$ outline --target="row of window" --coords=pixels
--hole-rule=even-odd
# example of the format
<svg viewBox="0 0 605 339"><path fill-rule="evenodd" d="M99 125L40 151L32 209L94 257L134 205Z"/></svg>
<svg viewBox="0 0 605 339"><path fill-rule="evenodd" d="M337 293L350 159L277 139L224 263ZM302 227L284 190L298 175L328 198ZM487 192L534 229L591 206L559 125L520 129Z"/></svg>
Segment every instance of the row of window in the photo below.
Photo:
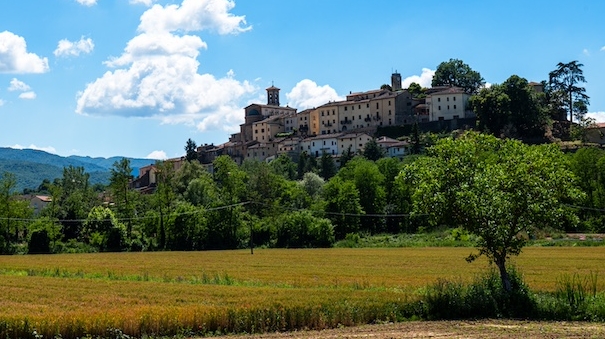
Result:
<svg viewBox="0 0 605 339"><path fill-rule="evenodd" d="M453 109L456 109L457 107L457 105L453 105ZM447 105L447 109L449 110L450 109L450 105ZM441 106L438 106L438 110L441 110Z"/></svg>
<svg viewBox="0 0 605 339"><path fill-rule="evenodd" d="M438 98L438 102L441 102L441 98L439 96ZM453 100L454 101L456 101L456 97L454 95ZM450 101L448 96L447 98L446 96L446 101Z"/></svg>

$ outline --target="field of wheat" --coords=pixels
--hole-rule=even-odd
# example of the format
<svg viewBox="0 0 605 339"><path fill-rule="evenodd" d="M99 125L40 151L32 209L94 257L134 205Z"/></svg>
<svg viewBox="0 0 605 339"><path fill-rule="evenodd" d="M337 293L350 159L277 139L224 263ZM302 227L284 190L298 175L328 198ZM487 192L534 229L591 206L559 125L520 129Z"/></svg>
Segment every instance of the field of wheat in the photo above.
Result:
<svg viewBox="0 0 605 339"><path fill-rule="evenodd" d="M23 337L41 335L49 339L61 333L62 338L112 335L113 331L136 336L278 331L304 328L315 329L380 321L398 320L419 290L440 278L469 280L489 266L485 259L469 264L463 259L473 250L469 248L401 248L397 249L319 249L297 250L256 250L252 256L248 251L122 253L10 256L0 257L0 337ZM605 257L605 247L585 248L527 248L513 261L533 290L551 291L562 274L599 274Z"/></svg>

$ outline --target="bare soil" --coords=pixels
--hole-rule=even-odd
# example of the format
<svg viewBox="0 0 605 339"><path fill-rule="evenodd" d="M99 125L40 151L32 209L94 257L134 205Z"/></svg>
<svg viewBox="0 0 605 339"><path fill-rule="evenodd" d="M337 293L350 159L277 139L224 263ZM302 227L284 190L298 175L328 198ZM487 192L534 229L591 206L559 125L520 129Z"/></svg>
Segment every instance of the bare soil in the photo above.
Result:
<svg viewBox="0 0 605 339"><path fill-rule="evenodd" d="M403 338L464 338L468 339L481 338L495 338L499 339L526 338L605 338L605 323L569 322L544 322L501 320L482 320L480 321L421 321L405 322L392 324L372 325L316 331L303 331L254 335L227 336L226 338L237 339L337 339L354 339L365 338L380 339Z"/></svg>

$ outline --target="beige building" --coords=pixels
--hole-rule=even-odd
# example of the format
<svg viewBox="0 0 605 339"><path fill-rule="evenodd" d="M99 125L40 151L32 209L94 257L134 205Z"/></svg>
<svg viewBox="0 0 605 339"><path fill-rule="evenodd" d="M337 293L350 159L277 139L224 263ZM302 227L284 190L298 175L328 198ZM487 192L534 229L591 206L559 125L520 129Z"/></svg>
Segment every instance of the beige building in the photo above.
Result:
<svg viewBox="0 0 605 339"><path fill-rule="evenodd" d="M352 153L361 153L365 147L366 143L372 140L372 136L365 133L356 133L348 133L339 135L337 139L338 147L341 154L346 151L350 148Z"/></svg>
<svg viewBox="0 0 605 339"><path fill-rule="evenodd" d="M476 116L469 108L468 102L470 95L464 92L463 88L453 87L447 88L427 95L426 102L430 122L431 121L452 120L462 118L470 118Z"/></svg>

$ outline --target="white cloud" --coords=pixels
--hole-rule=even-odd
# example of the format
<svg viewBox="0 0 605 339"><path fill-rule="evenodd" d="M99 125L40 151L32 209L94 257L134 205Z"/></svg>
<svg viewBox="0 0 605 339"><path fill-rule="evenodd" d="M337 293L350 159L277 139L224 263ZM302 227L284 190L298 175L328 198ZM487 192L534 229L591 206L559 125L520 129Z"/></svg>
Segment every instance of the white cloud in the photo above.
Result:
<svg viewBox="0 0 605 339"><path fill-rule="evenodd" d="M595 119L595 122L605 122L605 112L601 111L602 112L590 112L586 114L586 117L589 118Z"/></svg>
<svg viewBox="0 0 605 339"><path fill-rule="evenodd" d="M339 96L334 89L329 86L330 85L319 86L313 80L305 79L296 84L294 88L290 92L286 94L286 97L290 106L302 110L319 106L329 102L330 101L337 101L344 100L346 97Z"/></svg>
<svg viewBox="0 0 605 339"><path fill-rule="evenodd" d="M9 91L27 91L31 89L30 86L29 86L23 82L15 78L14 78L10 81L10 85L8 88Z"/></svg>
<svg viewBox="0 0 605 339"><path fill-rule="evenodd" d="M53 52L55 56L59 57L64 56L78 56L82 53L88 54L91 53L94 48L94 44L92 39L90 38L85 39L83 36L79 41L75 41L73 42L66 39L59 40L56 50Z"/></svg>
<svg viewBox="0 0 605 339"><path fill-rule="evenodd" d="M0 107L4 105L4 104L7 102L1 99L0 100Z"/></svg>
<svg viewBox="0 0 605 339"><path fill-rule="evenodd" d="M605 51L605 46L604 46L599 50L601 51Z"/></svg>
<svg viewBox="0 0 605 339"><path fill-rule="evenodd" d="M8 31L0 32L0 73L43 73L49 71L48 60L46 57L42 58L35 54L27 52L27 45L25 39Z"/></svg>
<svg viewBox="0 0 605 339"><path fill-rule="evenodd" d="M590 54L589 50L585 48L584 50L583 48L583 54L586 56L590 56Z"/></svg>
<svg viewBox="0 0 605 339"><path fill-rule="evenodd" d="M229 130L243 122L239 100L257 90L249 82L236 80L232 71L220 79L211 74L198 74L200 64L197 59L200 49L206 49L207 45L199 36L184 34L191 31L214 30L222 34L234 34L248 30L243 16L235 16L227 12L235 5L229 0L183 0L181 5L168 5L164 7L156 4L142 15L139 27L139 34L129 41L121 56L109 59L105 64L113 69L91 83L78 95L76 112L80 114L151 117L159 119L164 123L197 125L202 130L218 126Z"/></svg>
<svg viewBox="0 0 605 339"><path fill-rule="evenodd" d="M98 0L75 0L80 4L86 6L91 6L96 5L97 1Z"/></svg>
<svg viewBox="0 0 605 339"><path fill-rule="evenodd" d="M156 0L130 0L130 3L133 4L143 4L147 6L147 7L151 6L154 2Z"/></svg>
<svg viewBox="0 0 605 339"><path fill-rule="evenodd" d="M19 150L26 149L30 149L44 151L50 153L57 154L56 150L55 148L51 146L43 147L39 147L33 144L31 144L28 146L22 146L18 144L17 144L8 147L15 149L21 149Z"/></svg>
<svg viewBox="0 0 605 339"><path fill-rule="evenodd" d="M418 84L422 87L430 88L433 77L435 73L435 71L427 68L423 68L420 76L416 75L413 75L405 78L402 82L402 88L406 89L408 88L410 84L414 82Z"/></svg>
<svg viewBox="0 0 605 339"><path fill-rule="evenodd" d="M19 96L20 99L32 100L36 98L36 93L32 91L28 91L28 92L21 93Z"/></svg>
<svg viewBox="0 0 605 339"><path fill-rule="evenodd" d="M235 7L235 3L230 0L183 0L182 5L168 5L164 7L159 5L155 5L144 13L141 17L141 22L139 26L139 31L152 33L165 32L185 31L186 32L207 30L215 30L220 34L232 34L246 31L252 28L246 25L245 16L235 16L228 12Z"/></svg>
<svg viewBox="0 0 605 339"><path fill-rule="evenodd" d="M152 152L145 157L146 159L163 160L167 159L168 158L165 152L161 150L160 151L156 150Z"/></svg>

